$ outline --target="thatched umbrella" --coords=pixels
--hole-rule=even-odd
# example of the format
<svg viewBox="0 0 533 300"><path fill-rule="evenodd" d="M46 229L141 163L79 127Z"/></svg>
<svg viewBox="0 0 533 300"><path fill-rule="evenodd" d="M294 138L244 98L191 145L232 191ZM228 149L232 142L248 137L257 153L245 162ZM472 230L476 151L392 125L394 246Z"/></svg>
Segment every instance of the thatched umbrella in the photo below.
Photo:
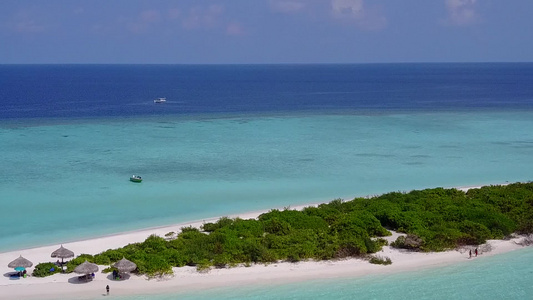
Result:
<svg viewBox="0 0 533 300"><path fill-rule="evenodd" d="M117 268L119 271L120 272L130 272L136 269L137 268L136 264L124 258L114 264L113 267Z"/></svg>
<svg viewBox="0 0 533 300"><path fill-rule="evenodd" d="M93 263L91 263L86 260L85 262L77 266L73 271L79 274L89 274L97 272L99 270L97 265Z"/></svg>
<svg viewBox="0 0 533 300"><path fill-rule="evenodd" d="M32 262L20 256L20 257L16 259L8 264L8 267L13 268L21 267L26 268L30 267L34 264Z"/></svg>
<svg viewBox="0 0 533 300"><path fill-rule="evenodd" d="M74 257L74 252L65 248L61 245L61 247L53 252L52 251L51 257L56 258L61 258L61 264L65 263L64 262L63 259L66 258L70 258Z"/></svg>

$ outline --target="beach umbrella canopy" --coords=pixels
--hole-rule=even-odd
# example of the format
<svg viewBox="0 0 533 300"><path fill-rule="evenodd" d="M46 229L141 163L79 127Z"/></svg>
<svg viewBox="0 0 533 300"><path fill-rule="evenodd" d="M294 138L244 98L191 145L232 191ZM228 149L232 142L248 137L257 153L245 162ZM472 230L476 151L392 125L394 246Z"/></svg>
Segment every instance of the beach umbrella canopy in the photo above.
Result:
<svg viewBox="0 0 533 300"><path fill-rule="evenodd" d="M16 259L8 264L8 267L13 268L22 267L27 268L32 266L33 264L32 262L20 256L20 257Z"/></svg>
<svg viewBox="0 0 533 300"><path fill-rule="evenodd" d="M74 252L65 248L61 245L61 247L53 252L52 251L51 257L56 258L61 258L63 263L63 259L66 258L70 258L74 257Z"/></svg>
<svg viewBox="0 0 533 300"><path fill-rule="evenodd" d="M136 269L137 268L136 264L124 258L122 259L113 265L113 267L117 268L120 272L130 272Z"/></svg>
<svg viewBox="0 0 533 300"><path fill-rule="evenodd" d="M85 261L85 262L77 266L73 271L79 274L89 274L97 272L99 270L97 265L96 264Z"/></svg>

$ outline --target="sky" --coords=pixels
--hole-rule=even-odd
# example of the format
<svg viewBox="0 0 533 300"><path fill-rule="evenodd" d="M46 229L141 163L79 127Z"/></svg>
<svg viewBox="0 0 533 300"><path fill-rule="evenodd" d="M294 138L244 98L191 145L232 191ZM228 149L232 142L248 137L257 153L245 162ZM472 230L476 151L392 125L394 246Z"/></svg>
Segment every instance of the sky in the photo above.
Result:
<svg viewBox="0 0 533 300"><path fill-rule="evenodd" d="M415 62L533 62L533 0L527 0L108 0L0 0L0 64L45 64L64 63L90 64L260 64L299 63L392 63Z"/></svg>

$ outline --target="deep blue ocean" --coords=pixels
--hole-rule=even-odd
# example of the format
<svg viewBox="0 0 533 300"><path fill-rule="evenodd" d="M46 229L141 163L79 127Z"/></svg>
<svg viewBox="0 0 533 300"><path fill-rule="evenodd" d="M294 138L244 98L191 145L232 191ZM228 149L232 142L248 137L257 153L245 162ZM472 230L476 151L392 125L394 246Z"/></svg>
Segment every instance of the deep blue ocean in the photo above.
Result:
<svg viewBox="0 0 533 300"><path fill-rule="evenodd" d="M469 186L532 180L533 173L533 63L488 63L484 64L369 64L347 65L0 65L0 252L65 242L143 228L275 208L421 188ZM241 294L230 291L216 291L218 298L276 299L290 288L292 300L307 297L311 283L302 283L279 288L251 287ZM315 299L351 298L362 286L343 280L320 285L321 292L312 293ZM376 282L369 278L376 286L397 287L367 299L393 299L405 282L402 277L389 276ZM528 295L532 289L518 284L501 294L502 286L486 285L483 290L492 296L498 290L499 295ZM438 273L424 273L435 286L455 284ZM513 274L513 269L492 269L488 264L487 269L470 275L488 278L492 272ZM439 289L438 299L457 298L453 291ZM498 266L516 263L512 255L498 258ZM140 185L128 181L132 174L142 175L144 180ZM533 263L532 255L522 255L524 266ZM154 105L153 98L166 97L167 103ZM466 287L464 299L476 298ZM188 297L210 297L210 293Z"/></svg>
<svg viewBox="0 0 533 300"><path fill-rule="evenodd" d="M364 113L387 113L399 111L433 111L531 109L533 90L533 63L512 64L496 63L492 64L370 64L348 65L0 65L0 79L1 119L58 118L135 117L151 115L174 115L188 117L195 117L213 114L274 114L339 112ZM167 97L168 101L165 106L153 106L152 98Z"/></svg>

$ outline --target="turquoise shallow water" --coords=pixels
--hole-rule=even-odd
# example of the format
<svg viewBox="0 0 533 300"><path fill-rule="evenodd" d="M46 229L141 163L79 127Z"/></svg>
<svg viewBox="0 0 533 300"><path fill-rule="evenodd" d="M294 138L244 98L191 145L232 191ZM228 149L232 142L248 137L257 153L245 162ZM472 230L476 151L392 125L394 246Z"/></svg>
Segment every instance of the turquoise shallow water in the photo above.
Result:
<svg viewBox="0 0 533 300"><path fill-rule="evenodd" d="M533 299L533 286L531 282L533 275L533 248L530 247L491 257L480 257L475 260L448 266L411 272L381 275L374 275L357 278L342 278L301 282L282 285L246 286L199 291L192 293L183 293L118 297L117 299L139 300L144 299L160 300L181 299L253 299L257 300L266 299L382 299L511 299Z"/></svg>
<svg viewBox="0 0 533 300"><path fill-rule="evenodd" d="M169 116L153 118L80 121L64 121L53 124L35 124L27 126L20 122L5 123L0 125L2 167L0 171L0 251L63 242L141 228L227 215L242 212L301 204L328 201L333 199L440 186L448 187L532 180L533 176L533 111L482 112L460 112L373 114L326 114L275 116L253 116L222 118L187 119ZM131 174L140 174L145 179L140 185L127 181Z"/></svg>

